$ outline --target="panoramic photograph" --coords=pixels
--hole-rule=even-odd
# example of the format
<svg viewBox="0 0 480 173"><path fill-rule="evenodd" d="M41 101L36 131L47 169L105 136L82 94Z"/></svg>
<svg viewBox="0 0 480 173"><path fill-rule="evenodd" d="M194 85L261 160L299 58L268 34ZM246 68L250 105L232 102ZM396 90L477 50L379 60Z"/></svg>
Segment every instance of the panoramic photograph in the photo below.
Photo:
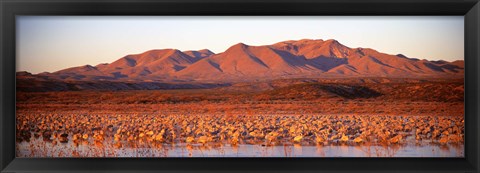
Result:
<svg viewBox="0 0 480 173"><path fill-rule="evenodd" d="M103 158L182 157L340 157L448 158L465 156L464 87L464 16L255 16L16 16L16 156L23 158L66 157L68 158L95 157Z"/></svg>

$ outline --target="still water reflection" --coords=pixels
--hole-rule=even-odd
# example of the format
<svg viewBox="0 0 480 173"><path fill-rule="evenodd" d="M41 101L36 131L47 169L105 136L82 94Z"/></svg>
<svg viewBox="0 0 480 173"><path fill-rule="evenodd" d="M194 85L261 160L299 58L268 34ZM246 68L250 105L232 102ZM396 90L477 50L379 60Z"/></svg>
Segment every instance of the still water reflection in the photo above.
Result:
<svg viewBox="0 0 480 173"><path fill-rule="evenodd" d="M205 145L199 144L162 144L154 147L142 148L120 147L118 148L111 144L105 143L100 144L92 142L77 145L71 142L54 144L44 141L40 138L25 142L17 143L17 156L20 157L464 157L464 144L456 144L442 145L425 143L421 144L410 144L386 146L376 145L358 145L354 146L346 145L330 145L326 146L320 145L314 146L290 145L268 146L244 144L235 146L227 144L209 144Z"/></svg>

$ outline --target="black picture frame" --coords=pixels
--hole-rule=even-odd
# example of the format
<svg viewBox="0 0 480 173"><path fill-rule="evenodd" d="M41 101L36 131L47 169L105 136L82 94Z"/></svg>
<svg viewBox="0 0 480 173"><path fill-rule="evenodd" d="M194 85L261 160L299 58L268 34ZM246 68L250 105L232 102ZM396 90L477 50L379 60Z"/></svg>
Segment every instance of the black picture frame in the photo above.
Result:
<svg viewBox="0 0 480 173"><path fill-rule="evenodd" d="M480 149L479 114L479 82L480 52L479 48L480 34L480 4L478 0L295 0L206 0L202 1L186 0L109 0L103 1L81 0L0 0L1 25L0 91L0 169L2 173L13 172L191 172L473 172L479 172L480 166L479 154ZM137 16L148 15L205 15L209 16L216 15L261 16L270 15L367 15L460 15L465 17L465 133L465 158L340 158L336 159L326 158L175 158L148 158L143 159L133 158L87 158L83 159L73 158L15 158L15 39L15 19L16 15L133 15Z"/></svg>

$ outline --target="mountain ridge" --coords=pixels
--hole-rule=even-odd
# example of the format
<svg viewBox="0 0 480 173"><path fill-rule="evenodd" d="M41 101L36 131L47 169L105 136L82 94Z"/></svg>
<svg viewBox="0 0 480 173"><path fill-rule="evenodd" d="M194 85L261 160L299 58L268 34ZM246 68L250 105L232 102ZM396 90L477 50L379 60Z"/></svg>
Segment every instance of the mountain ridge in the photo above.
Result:
<svg viewBox="0 0 480 173"><path fill-rule="evenodd" d="M34 75L39 77L58 80L87 81L105 80L110 81L120 81L124 80L135 81L236 81L247 81L273 79L292 78L355 77L377 77L410 78L435 77L464 77L464 60L449 62L443 60L435 61L422 60L408 57L402 54L393 55L379 52L370 48L350 48L333 39L326 40L318 39L303 39L283 41L269 45L253 46L242 43L233 45L223 52L217 54L207 49L183 51L176 49L156 49L137 54L127 55L111 63L105 63L94 66L89 65L67 68L51 73L42 73Z"/></svg>

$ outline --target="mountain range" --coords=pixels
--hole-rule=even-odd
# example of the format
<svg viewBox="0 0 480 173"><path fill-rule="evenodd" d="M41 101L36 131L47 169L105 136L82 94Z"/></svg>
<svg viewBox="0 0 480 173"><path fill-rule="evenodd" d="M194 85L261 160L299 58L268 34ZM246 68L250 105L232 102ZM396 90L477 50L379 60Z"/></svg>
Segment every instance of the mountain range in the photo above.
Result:
<svg viewBox="0 0 480 173"><path fill-rule="evenodd" d="M175 49L150 50L139 54L127 55L111 63L100 64L95 66L87 65L69 68L50 73L46 72L33 75L27 72L20 72L16 74L48 80L77 81L148 81L175 82L220 81L224 82L237 81L252 81L291 78L319 78L342 77L382 77L405 78L444 77L464 77L464 61L460 60L454 62L421 60L407 57L401 54L393 55L379 52L369 48L350 48L333 39L323 40L304 39L279 42L271 45L252 46L241 43L236 44L230 47L224 52L216 54L207 49L195 51L182 51Z"/></svg>

